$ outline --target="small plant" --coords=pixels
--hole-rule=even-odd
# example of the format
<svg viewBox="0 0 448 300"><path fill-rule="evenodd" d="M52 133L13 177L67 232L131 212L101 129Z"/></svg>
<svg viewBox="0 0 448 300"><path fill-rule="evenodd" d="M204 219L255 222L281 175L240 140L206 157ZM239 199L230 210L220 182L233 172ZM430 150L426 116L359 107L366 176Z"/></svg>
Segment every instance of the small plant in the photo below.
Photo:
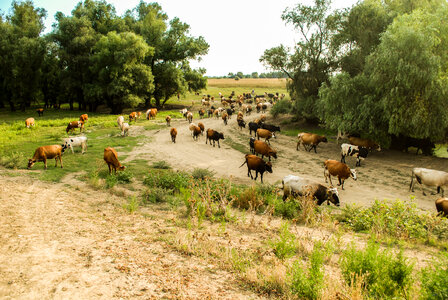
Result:
<svg viewBox="0 0 448 300"><path fill-rule="evenodd" d="M178 193L182 187L183 188L188 187L189 182L189 178L187 174L180 172L174 172L170 170L155 170L149 173L144 180L143 183L149 187L157 187L162 188L172 193Z"/></svg>
<svg viewBox="0 0 448 300"><path fill-rule="evenodd" d="M343 253L341 260L341 268L343 276L347 284L356 284L356 280L363 280L362 285L372 297L385 298L389 298L399 296L407 297L407 291L412 282L411 274L413 269L413 264L409 263L403 256L401 251L396 256L386 250L379 252L379 246L374 240L370 240L365 250L358 250L353 246Z"/></svg>
<svg viewBox="0 0 448 300"><path fill-rule="evenodd" d="M446 251L438 255L437 259L433 259L432 265L422 270L421 277L421 299L448 299L448 252Z"/></svg>
<svg viewBox="0 0 448 300"><path fill-rule="evenodd" d="M137 198L134 196L129 197L129 198L127 203L123 205L123 208L129 212L129 213L133 213L137 210L139 206L139 202Z"/></svg>
<svg viewBox="0 0 448 300"><path fill-rule="evenodd" d="M112 174L113 175L108 175L106 178L105 183L106 181L106 188L110 189L111 188L115 186L118 182L117 176Z"/></svg>
<svg viewBox="0 0 448 300"><path fill-rule="evenodd" d="M308 269L299 261L295 261L292 268L289 273L291 280L290 288L292 293L297 295L301 299L318 299L324 286L324 275L323 264L325 256L325 252L321 243L316 243L311 254Z"/></svg>
<svg viewBox="0 0 448 300"><path fill-rule="evenodd" d="M171 169L171 167L166 161L162 160L162 161L153 162L151 166L151 168L158 169Z"/></svg>
<svg viewBox="0 0 448 300"><path fill-rule="evenodd" d="M195 168L192 173L192 177L195 179L200 180L210 179L213 178L214 174L214 172L207 169L199 168Z"/></svg>
<svg viewBox="0 0 448 300"><path fill-rule="evenodd" d="M296 253L297 249L297 244L295 235L289 231L289 223L286 222L281 225L280 230L279 238L275 241L271 241L270 243L273 249L274 253L278 258L283 260L287 258L291 257Z"/></svg>
<svg viewBox="0 0 448 300"><path fill-rule="evenodd" d="M168 197L167 192L167 191L161 188L159 188L155 187L155 188L148 189L150 188L144 190L141 197L142 199L143 204L154 203L158 203L167 202Z"/></svg>
<svg viewBox="0 0 448 300"><path fill-rule="evenodd" d="M264 204L262 196L259 194L255 186L251 186L247 188L246 188L235 197L235 201L232 203L234 207L253 211L257 211L257 210L260 206Z"/></svg>
<svg viewBox="0 0 448 300"><path fill-rule="evenodd" d="M116 175L117 181L121 183L130 183L132 181L133 175L131 172L127 171L122 171L124 172L118 172Z"/></svg>

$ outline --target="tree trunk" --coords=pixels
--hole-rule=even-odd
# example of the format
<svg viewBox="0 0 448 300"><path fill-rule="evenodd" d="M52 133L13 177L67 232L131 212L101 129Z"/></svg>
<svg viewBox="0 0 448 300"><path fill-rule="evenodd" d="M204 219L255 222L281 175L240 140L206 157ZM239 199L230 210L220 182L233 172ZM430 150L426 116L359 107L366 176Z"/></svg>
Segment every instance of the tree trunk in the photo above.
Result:
<svg viewBox="0 0 448 300"><path fill-rule="evenodd" d="M10 106L11 112L15 112L16 110L14 103L12 100L9 100L9 104Z"/></svg>
<svg viewBox="0 0 448 300"><path fill-rule="evenodd" d="M71 112L72 111L74 110L73 103L73 99L70 99L69 104Z"/></svg>

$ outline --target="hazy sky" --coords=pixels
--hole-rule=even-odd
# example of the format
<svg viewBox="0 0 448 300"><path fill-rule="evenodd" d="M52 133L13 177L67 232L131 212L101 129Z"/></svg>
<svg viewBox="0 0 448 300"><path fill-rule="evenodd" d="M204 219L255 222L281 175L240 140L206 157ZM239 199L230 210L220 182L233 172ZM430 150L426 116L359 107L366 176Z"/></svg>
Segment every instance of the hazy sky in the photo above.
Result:
<svg viewBox="0 0 448 300"><path fill-rule="evenodd" d="M158 2L170 18L178 17L182 21L190 25L192 36L203 36L210 46L208 54L199 62L192 62L192 67L202 67L206 69L209 76L226 75L230 72L236 73L240 71L246 74L253 72L267 72L259 60L265 49L271 48L282 43L292 47L299 36L291 26L287 26L281 19L281 15L285 8L294 6L298 3L311 4L315 1L307 0L227 0L223 1L205 0L163 0L159 1L151 0L149 2ZM35 6L47 9L46 28L45 32L49 32L54 21L54 16L57 11L61 11L66 15L70 15L72 10L80 0L34 0ZM118 15L122 15L126 10L134 8L141 0L109 0L115 7ZM352 6L358 0L333 0L333 9ZM4 15L8 13L11 6L12 0L0 0L0 9Z"/></svg>

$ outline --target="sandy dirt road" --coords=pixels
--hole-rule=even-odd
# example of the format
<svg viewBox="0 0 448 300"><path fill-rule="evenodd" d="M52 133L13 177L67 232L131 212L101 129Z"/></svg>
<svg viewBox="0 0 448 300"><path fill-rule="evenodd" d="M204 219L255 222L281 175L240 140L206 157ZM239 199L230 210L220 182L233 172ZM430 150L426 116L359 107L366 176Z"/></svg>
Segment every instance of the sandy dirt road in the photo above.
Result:
<svg viewBox="0 0 448 300"><path fill-rule="evenodd" d="M196 168L207 168L215 172L218 177L231 178L235 183L253 183L247 176L247 166L239 167L244 161L244 153L232 148L230 144L240 144L248 149L249 133L248 127L240 131L236 122L236 116L233 116L226 127L222 120L213 118L193 119L194 123L203 122L206 129L211 128L224 133L225 140L221 142L221 148L205 145L205 136L199 138L197 142L193 140L189 130L189 124L185 119L172 121L172 126L177 128L178 132L177 142L173 144L170 139L169 128L159 130L155 132L145 131L152 141L134 149L124 162L139 158L151 161L165 160L178 170L192 170ZM349 178L344 185L345 190L340 190L341 203L354 203L365 205L373 203L376 199L409 200L413 195L419 208L430 210L435 210L434 201L438 196L431 195L423 196L418 185L413 193L408 192L412 167L424 167L448 171L448 159L430 157L419 155L402 153L395 151L373 152L364 162L362 166L356 168L359 180L355 181ZM323 162L327 159L333 159L340 160L340 147L332 139L327 143L321 143L317 149L317 154L304 151L304 149L296 150L297 138L285 136L280 133L276 139L271 139L271 146L278 151L278 159L273 161L273 174L265 173L264 181L281 187L281 180L285 175L294 174L315 180L321 183L325 183L323 173ZM261 115L253 112L251 116L244 116L248 123ZM350 167L355 167L355 159L350 157L346 160ZM268 114L267 123L276 123ZM337 184L337 179L332 183Z"/></svg>
<svg viewBox="0 0 448 300"><path fill-rule="evenodd" d="M232 273L224 271L220 267L197 257L186 256L172 249L159 239L162 232L178 230L169 219L174 217L169 210L152 216L150 211L147 217L137 214L129 214L117 206L116 199L109 194L87 188L83 191L63 183L57 184L43 183L27 177L4 177L0 176L0 299L109 299L113 298L172 299L258 299L257 295L242 289Z"/></svg>

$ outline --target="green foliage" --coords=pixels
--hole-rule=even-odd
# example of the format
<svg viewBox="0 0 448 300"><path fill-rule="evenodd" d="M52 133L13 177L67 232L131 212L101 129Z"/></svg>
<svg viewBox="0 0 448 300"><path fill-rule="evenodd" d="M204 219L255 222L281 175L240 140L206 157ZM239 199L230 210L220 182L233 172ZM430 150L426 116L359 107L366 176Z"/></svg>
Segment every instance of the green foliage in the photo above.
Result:
<svg viewBox="0 0 448 300"><path fill-rule="evenodd" d="M113 174L112 175L108 175L106 178L105 182L106 184L106 188L108 188L109 189L114 187L118 182L117 176Z"/></svg>
<svg viewBox="0 0 448 300"><path fill-rule="evenodd" d="M412 283L412 276L413 264L409 262L403 256L402 251L395 255L387 250L380 251L379 246L375 241L370 240L365 250L359 250L353 245L343 253L340 264L343 276L347 284L356 284L357 280L362 280L362 285L372 297L379 298L387 298L401 296L406 298L408 294L408 290Z"/></svg>
<svg viewBox="0 0 448 300"><path fill-rule="evenodd" d="M195 168L192 172L191 174L194 179L200 180L204 180L213 178L215 172L208 169L199 168Z"/></svg>
<svg viewBox="0 0 448 300"><path fill-rule="evenodd" d="M283 260L288 258L294 256L298 248L296 238L294 234L289 231L289 224L285 221L280 228L279 239L269 242L272 248L274 253L278 258Z"/></svg>
<svg viewBox="0 0 448 300"><path fill-rule="evenodd" d="M121 183L129 183L133 180L132 179L134 176L130 171L126 170L125 171L119 172L117 173L116 178L117 176L117 181Z"/></svg>
<svg viewBox="0 0 448 300"><path fill-rule="evenodd" d="M290 113L292 108L292 104L291 101L284 99L282 99L275 103L270 111L270 112L272 115L272 116L276 117L280 114L285 114Z"/></svg>
<svg viewBox="0 0 448 300"><path fill-rule="evenodd" d="M291 279L290 288L292 293L297 295L301 299L319 299L322 290L324 286L324 271L323 266L325 255L325 251L323 251L321 243L316 243L310 257L309 267L306 269L300 261L295 261L291 269L288 274Z"/></svg>
<svg viewBox="0 0 448 300"><path fill-rule="evenodd" d="M158 161L154 162L151 164L151 168L158 169L171 169L171 167L166 161L162 160L163 161Z"/></svg>
<svg viewBox="0 0 448 300"><path fill-rule="evenodd" d="M146 189L142 192L142 196L141 196L143 204L154 203L162 203L167 202L168 198L168 193L165 189L156 187L152 187L154 188Z"/></svg>
<svg viewBox="0 0 448 300"><path fill-rule="evenodd" d="M404 202L399 200L392 202L376 200L374 204L370 207L364 208L348 205L343 208L341 213L337 218L356 232L369 232L380 235L406 239L423 239L427 240L434 236L440 239L447 239L448 235L444 232L448 227L448 220L440 218L430 214L424 213L416 207L415 203L411 201Z"/></svg>
<svg viewBox="0 0 448 300"><path fill-rule="evenodd" d="M127 203L123 204L123 208L127 211L132 214L133 213L137 210L140 204L140 202L135 196L131 196L130 198L129 196Z"/></svg>
<svg viewBox="0 0 448 300"><path fill-rule="evenodd" d="M181 188L186 188L189 183L189 177L187 174L180 172L174 172L170 170L154 170L149 173L145 178L143 182L147 186L152 188L157 187L164 189L171 193L178 193Z"/></svg>
<svg viewBox="0 0 448 300"><path fill-rule="evenodd" d="M3 153L0 157L0 165L10 169L15 169L24 168L27 166L27 162L26 158L23 153L15 151L13 151L9 153Z"/></svg>
<svg viewBox="0 0 448 300"><path fill-rule="evenodd" d="M448 251L440 252L437 258L433 259L429 266L425 268L421 271L421 299L440 299L440 300L448 298Z"/></svg>

